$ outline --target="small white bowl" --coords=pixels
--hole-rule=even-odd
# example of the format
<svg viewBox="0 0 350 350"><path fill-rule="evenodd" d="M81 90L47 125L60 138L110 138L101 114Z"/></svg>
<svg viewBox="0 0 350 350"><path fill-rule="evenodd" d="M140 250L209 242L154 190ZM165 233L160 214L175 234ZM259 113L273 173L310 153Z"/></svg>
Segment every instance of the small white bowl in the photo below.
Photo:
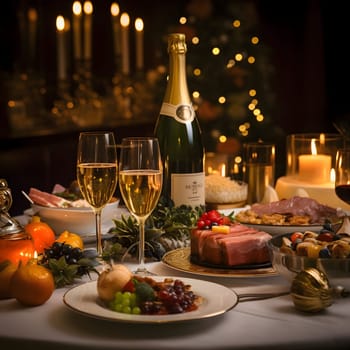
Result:
<svg viewBox="0 0 350 350"><path fill-rule="evenodd" d="M66 230L70 232L78 234L82 236L90 236L95 233L95 217L92 208L84 207L58 208L40 206L42 205L33 204L32 206L33 214L40 216L41 220L49 225L54 231L57 236ZM104 235L110 228L114 226L113 219L118 217L118 212L119 200L108 204L103 208L101 216L102 232Z"/></svg>

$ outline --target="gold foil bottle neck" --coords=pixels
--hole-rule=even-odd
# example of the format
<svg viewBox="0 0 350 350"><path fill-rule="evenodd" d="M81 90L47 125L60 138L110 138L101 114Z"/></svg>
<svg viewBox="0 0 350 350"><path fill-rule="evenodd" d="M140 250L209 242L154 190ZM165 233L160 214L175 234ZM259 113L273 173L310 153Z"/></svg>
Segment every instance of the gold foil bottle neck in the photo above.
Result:
<svg viewBox="0 0 350 350"><path fill-rule="evenodd" d="M168 53L173 53L171 52L179 53L183 53L183 54L187 52L186 40L185 39L185 34L181 33L173 33L168 35Z"/></svg>

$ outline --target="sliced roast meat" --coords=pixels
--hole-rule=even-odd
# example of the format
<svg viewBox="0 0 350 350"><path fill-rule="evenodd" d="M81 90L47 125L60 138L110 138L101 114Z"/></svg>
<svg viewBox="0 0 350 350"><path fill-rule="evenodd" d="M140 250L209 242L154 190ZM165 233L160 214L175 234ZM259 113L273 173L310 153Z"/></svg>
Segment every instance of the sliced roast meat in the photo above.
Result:
<svg viewBox="0 0 350 350"><path fill-rule="evenodd" d="M260 216L266 215L279 214L284 214L299 215L301 216L306 215L310 217L310 223L324 223L327 218L329 219L337 216L337 209L318 203L316 200L306 197L295 196L288 199L284 199L277 201L269 203L264 204L256 203L251 206L251 210Z"/></svg>

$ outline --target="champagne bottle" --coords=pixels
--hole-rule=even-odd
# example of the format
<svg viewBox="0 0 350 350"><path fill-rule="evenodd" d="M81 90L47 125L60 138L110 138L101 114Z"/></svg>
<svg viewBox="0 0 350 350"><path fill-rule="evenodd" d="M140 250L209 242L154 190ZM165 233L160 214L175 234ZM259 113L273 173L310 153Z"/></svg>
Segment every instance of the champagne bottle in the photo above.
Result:
<svg viewBox="0 0 350 350"><path fill-rule="evenodd" d="M204 150L199 123L192 105L187 83L186 68L186 55L187 49L184 34L175 33L169 35L168 40L169 68L169 77L160 112L155 127L155 135L159 141L164 170L163 179L162 197L166 204L171 199L175 206L188 205L194 208L205 205L205 184L204 161Z"/></svg>

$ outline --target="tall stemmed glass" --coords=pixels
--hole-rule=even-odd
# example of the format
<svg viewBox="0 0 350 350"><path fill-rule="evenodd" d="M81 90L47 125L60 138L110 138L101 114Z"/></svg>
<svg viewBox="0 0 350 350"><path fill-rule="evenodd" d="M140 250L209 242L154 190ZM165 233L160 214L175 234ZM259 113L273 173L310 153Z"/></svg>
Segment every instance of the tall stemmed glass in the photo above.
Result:
<svg viewBox="0 0 350 350"><path fill-rule="evenodd" d="M123 139L121 145L119 168L119 186L121 194L126 206L130 212L137 220L139 227L138 262L138 267L134 273L142 275L148 275L152 274L145 266L144 256L145 240L145 222L156 206L162 189L163 171L158 139L151 137L132 137Z"/></svg>
<svg viewBox="0 0 350 350"><path fill-rule="evenodd" d="M81 191L84 198L92 208L95 214L96 230L96 246L98 258L102 258L102 243L101 220L101 214L104 207L111 199L116 189L118 178L118 167L116 145L113 132L82 132L79 136L78 150L77 155L77 180Z"/></svg>
<svg viewBox="0 0 350 350"><path fill-rule="evenodd" d="M350 148L344 148L338 150L336 155L335 174L335 193L341 200L350 205ZM342 225L337 232L340 233L344 232L348 233L348 230L350 226L350 216L344 211L345 215L344 216Z"/></svg>
<svg viewBox="0 0 350 350"><path fill-rule="evenodd" d="M348 204L350 204L350 148L345 148L337 150L336 158L335 173L336 171L335 180L335 191L337 196L343 201Z"/></svg>

